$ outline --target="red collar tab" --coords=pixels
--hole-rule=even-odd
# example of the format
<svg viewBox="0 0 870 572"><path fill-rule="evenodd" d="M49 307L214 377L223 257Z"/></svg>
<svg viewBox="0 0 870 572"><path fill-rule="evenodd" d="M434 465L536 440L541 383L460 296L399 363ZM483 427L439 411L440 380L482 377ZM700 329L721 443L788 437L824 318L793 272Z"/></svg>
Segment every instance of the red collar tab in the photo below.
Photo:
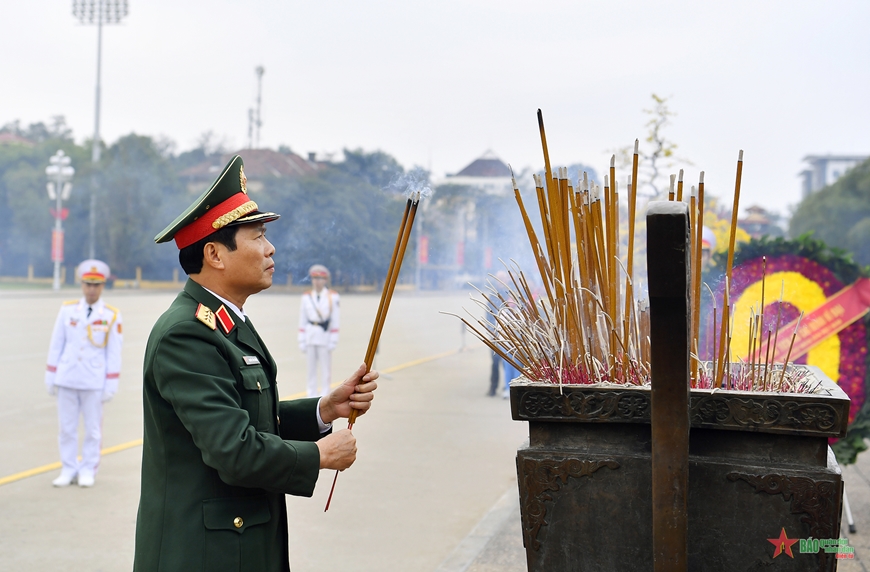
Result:
<svg viewBox="0 0 870 572"><path fill-rule="evenodd" d="M230 313L223 304L214 314L217 320L221 327L227 335L230 333L235 326L234 320L232 318Z"/></svg>

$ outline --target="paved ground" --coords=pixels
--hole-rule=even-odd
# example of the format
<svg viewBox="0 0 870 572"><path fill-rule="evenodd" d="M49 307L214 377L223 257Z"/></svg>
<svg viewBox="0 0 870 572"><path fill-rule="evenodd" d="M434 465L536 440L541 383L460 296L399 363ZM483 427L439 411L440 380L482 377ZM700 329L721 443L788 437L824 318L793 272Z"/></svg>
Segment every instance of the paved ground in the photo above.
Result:
<svg viewBox="0 0 870 572"><path fill-rule="evenodd" d="M457 311L468 304L466 294L428 295L399 294L393 303L375 366L384 373L373 411L361 419L355 429L361 447L357 465L340 475L332 509L322 512L333 474L323 473L313 499L289 498L291 558L294 571L352 568L357 571L511 572L525 570L518 511L514 455L527 434L526 424L511 421L507 401L485 396L490 356L470 335L464 339L456 319L438 314L438 310ZM122 450L104 456L94 489L55 489L49 484L58 471L50 470L0 485L0 570L57 571L109 571L130 570L139 482L141 423L141 361L147 335L156 317L170 302L174 294L109 290L105 300L123 309L125 334L124 365L120 392L105 410L103 447L121 446ZM0 382L5 398L0 406L0 480L57 462L55 402L44 392L42 380L49 335L60 301L79 296L75 289L60 293L0 291L0 311L6 326L0 332ZM279 363L281 397L297 396L304 388L304 358L296 348L295 335L299 297L291 294L265 293L251 299L246 308ZM858 533L845 535L856 548L856 560L841 563L842 572L870 570L870 453L844 471ZM337 378L361 362L377 303L376 296L343 296L342 340L333 360Z"/></svg>
<svg viewBox="0 0 870 572"><path fill-rule="evenodd" d="M359 571L435 570L508 490L516 491L514 456L527 431L524 424L511 421L507 401L484 396L488 386L489 354L470 337L463 339L458 319L438 314L439 310L457 311L467 303L467 294L420 296L397 294L385 328L375 367L385 371L372 413L361 418L355 429L361 448L356 466L341 474L330 512L322 512L333 473L322 474L313 499L289 498L293 571L353 568ZM53 470L0 486L0 570L105 571L130 570L138 494L141 447L135 446L104 456L94 489L55 489L49 484L59 471ZM42 382L48 339L61 300L78 297L76 290L59 293L0 291L0 312L8 326L0 331L0 381L5 397L0 407L0 479L57 462L55 400L46 394ZM104 298L123 311L125 342L120 392L105 410L103 447L127 444L141 438L141 361L147 336L155 319L175 294L108 291ZM264 293L251 299L246 308L279 363L281 397L295 396L304 390L304 358L296 346L298 295ZM342 339L335 354L334 371L342 378L362 361L377 303L377 296L343 296Z"/></svg>

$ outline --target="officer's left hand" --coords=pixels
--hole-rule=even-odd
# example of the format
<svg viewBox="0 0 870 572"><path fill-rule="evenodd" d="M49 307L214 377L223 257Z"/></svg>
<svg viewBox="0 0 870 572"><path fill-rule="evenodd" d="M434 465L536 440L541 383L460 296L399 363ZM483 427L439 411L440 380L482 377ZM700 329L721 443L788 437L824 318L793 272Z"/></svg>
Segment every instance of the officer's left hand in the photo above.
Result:
<svg viewBox="0 0 870 572"><path fill-rule="evenodd" d="M115 393L111 393L104 391L101 396L101 398L102 402L106 402L110 401L113 397Z"/></svg>
<svg viewBox="0 0 870 572"><path fill-rule="evenodd" d="M366 373L366 367L363 363L349 378L320 401L320 411L321 419L326 423L330 423L336 419L349 417L352 410L358 410L357 415L363 415L371 406L371 402L374 397L373 393L377 388L376 380L379 376L378 372L374 370Z"/></svg>

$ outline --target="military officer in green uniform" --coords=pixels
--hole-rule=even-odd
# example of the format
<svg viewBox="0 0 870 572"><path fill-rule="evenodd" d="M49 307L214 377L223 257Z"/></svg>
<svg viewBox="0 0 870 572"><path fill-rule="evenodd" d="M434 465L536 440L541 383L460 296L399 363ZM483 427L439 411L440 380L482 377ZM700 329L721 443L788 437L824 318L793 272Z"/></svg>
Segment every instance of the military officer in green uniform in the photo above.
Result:
<svg viewBox="0 0 870 572"><path fill-rule="evenodd" d="M356 410L361 414L370 408L378 374L362 366L326 397L278 402L276 364L243 308L247 297L272 285L274 247L266 238L266 224L280 215L263 211L248 197L242 158L235 156L208 190L154 239L159 243L176 240L181 265L189 277L184 289L154 325L146 347L144 366L144 436L140 503L137 520L134 570L142 572L288 571L289 565L285 495L312 496L320 469L345 469L355 461L356 441L348 429L331 433L331 422Z"/></svg>

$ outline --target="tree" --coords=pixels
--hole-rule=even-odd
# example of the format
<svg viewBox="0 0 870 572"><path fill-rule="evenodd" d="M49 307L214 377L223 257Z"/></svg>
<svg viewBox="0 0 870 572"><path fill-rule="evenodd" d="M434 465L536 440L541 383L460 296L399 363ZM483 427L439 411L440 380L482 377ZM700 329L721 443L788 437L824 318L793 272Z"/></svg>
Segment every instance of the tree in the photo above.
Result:
<svg viewBox="0 0 870 572"><path fill-rule="evenodd" d="M96 251L110 266L114 274L121 276L133 276L137 267L141 267L144 273L154 278L169 279L172 268L177 268L176 253L170 249L155 247L153 237L191 202L168 159L161 152L161 148L151 137L129 134L108 147L102 158L97 189L97 206Z"/></svg>
<svg viewBox="0 0 870 572"><path fill-rule="evenodd" d="M334 284L371 283L382 280L386 273L403 209L403 197L385 187L403 170L392 157L382 152L366 153L360 150L344 150L344 162L328 165L314 175L295 180L277 179L268 182L262 192L263 203L282 214L282 219L270 229L269 237L276 247L276 268L300 280L307 276L307 270L312 264L321 263L331 269Z"/></svg>
<svg viewBox="0 0 870 572"><path fill-rule="evenodd" d="M0 273L10 275L25 275L29 265L33 265L35 272L42 275L50 275L52 264L50 259L51 229L54 223L49 211L52 206L45 191L46 187L45 167L49 164L49 157L60 149L70 156L77 172L73 182L73 194L64 206L72 211L80 202L80 193L76 187L88 172L87 159L89 152L72 141L71 134L62 116L57 116L47 125L41 122L22 127L19 121L10 122L0 129L0 133L8 133L18 136L22 140L6 145L0 145ZM69 229L69 218L64 228ZM67 233L67 245L71 241Z"/></svg>
<svg viewBox="0 0 870 572"><path fill-rule="evenodd" d="M648 131L643 141L649 145L639 146L638 194L653 198L659 197L666 191L668 184L664 182L662 170L674 167L675 153L678 146L667 138L664 133L665 128L670 125L672 117L678 115L668 107L669 97L661 97L654 93L650 95L655 103L651 109L644 109L643 113L650 117L646 124ZM632 166L634 147L625 147L616 152L623 167ZM682 159L683 164L691 165L690 161Z"/></svg>
<svg viewBox="0 0 870 572"><path fill-rule="evenodd" d="M870 194L870 160L855 167L833 184L805 198L798 206L790 222L788 235L795 237L811 232L815 238L820 239L830 247L839 248L852 252L855 261L862 265L870 265Z"/></svg>

